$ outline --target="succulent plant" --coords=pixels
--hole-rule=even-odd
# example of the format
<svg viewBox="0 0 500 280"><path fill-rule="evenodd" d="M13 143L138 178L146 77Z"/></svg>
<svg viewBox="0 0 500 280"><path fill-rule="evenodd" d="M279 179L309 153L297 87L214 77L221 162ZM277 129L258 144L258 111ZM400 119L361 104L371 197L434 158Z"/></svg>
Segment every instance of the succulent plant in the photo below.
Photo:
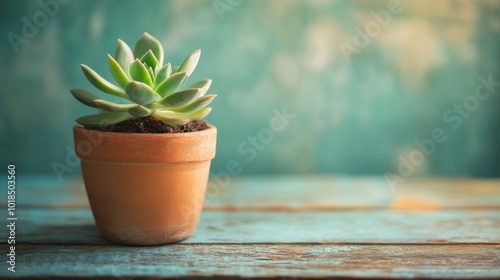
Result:
<svg viewBox="0 0 500 280"><path fill-rule="evenodd" d="M210 79L199 81L181 90L182 87L197 65L202 51L197 50L190 54L180 66L172 67L170 63L163 65L164 55L163 47L159 41L148 33L144 33L138 40L133 51L126 43L119 39L114 58L108 54L108 60L110 71L117 84L113 84L102 77L89 67L82 64L81 67L88 80L100 91L122 98L125 102L119 104L108 101L84 89L75 89L71 90L72 95L79 101L88 106L101 109L101 113L78 118L76 122L88 127L96 127L116 124L126 120L151 116L156 118L169 125L177 125L186 123L193 120L203 119L212 109L205 107L217 96L213 94L205 95L212 82Z"/></svg>

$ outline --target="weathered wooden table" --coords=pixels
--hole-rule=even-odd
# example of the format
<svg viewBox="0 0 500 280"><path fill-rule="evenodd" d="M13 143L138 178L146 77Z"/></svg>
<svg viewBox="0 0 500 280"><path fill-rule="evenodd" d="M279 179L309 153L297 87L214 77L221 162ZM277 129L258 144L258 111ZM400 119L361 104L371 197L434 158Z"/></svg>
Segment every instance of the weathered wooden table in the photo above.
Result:
<svg viewBox="0 0 500 280"><path fill-rule="evenodd" d="M424 179L407 181L391 189L383 178L373 177L360 178L346 177L315 176L311 177L261 177L231 178L230 184L218 194L213 193L208 197L197 232L187 240L174 245L146 247L117 246L101 238L94 224L82 183L78 178L61 183L42 177L30 177L17 181L16 273L9 272L4 259L0 276L21 277L101 278L130 279L149 277L194 278L257 278L261 279L316 278L500 278L500 180L470 180ZM1 251L5 259L9 246L3 237ZM6 195L0 200L5 209Z"/></svg>

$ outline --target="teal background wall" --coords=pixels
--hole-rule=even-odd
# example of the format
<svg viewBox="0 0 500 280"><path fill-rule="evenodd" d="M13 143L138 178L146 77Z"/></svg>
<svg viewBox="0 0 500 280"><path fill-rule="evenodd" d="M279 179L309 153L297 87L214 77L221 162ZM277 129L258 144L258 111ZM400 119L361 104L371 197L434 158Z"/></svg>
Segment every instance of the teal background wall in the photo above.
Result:
<svg viewBox="0 0 500 280"><path fill-rule="evenodd" d="M109 79L106 55L114 52L116 39L120 38L132 45L143 32L147 31L162 41L166 50L166 60L178 64L195 49L202 48L201 62L190 80L213 78L211 92L219 95L207 120L219 127L218 150L212 168L213 174L235 168L235 174L296 174L315 173L376 174L397 173L402 165L411 165L411 175L500 177L500 86L483 87L478 77L500 81L500 1L328 1L266 0L244 1L226 0L204 1L131 1L127 0L91 1L82 0L50 1L0 1L0 77L1 81L0 124L1 164L15 163L19 173L54 174L54 163L69 167L65 175L80 173L70 153L73 147L71 129L77 117L93 112L73 99L68 89L79 87L92 88L81 72L79 64L85 63ZM279 110L293 115L281 131L270 130L270 122ZM440 134L433 150L427 154L416 144L432 137L434 133ZM464 106L464 113L455 112L455 103ZM48 13L39 3L52 4ZM474 97L478 86L482 98ZM39 25L29 30L27 22Z"/></svg>

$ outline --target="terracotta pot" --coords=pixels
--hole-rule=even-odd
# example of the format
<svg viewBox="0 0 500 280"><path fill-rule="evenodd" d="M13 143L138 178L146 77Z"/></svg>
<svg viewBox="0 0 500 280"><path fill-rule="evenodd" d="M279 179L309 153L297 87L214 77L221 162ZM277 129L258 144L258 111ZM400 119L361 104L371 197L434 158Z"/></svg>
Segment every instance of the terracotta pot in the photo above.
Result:
<svg viewBox="0 0 500 280"><path fill-rule="evenodd" d="M201 212L208 179L211 159L215 157L216 137L216 128L213 126L200 132L164 134L102 132L86 129L78 125L73 128L76 153L81 160L81 165L85 186L96 224L104 238L114 242L135 245L148 245L172 243L180 241L192 235L196 229Z"/></svg>

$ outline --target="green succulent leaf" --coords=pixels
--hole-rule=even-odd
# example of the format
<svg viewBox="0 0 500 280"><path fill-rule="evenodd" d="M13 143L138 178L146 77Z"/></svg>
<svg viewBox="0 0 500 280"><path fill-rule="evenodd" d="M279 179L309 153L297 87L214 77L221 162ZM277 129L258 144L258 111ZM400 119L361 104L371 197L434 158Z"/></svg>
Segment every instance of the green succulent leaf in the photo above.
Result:
<svg viewBox="0 0 500 280"><path fill-rule="evenodd" d="M130 99L132 101L140 105L147 105L156 101L161 98L157 93L152 90L150 86L144 83L136 81L132 81L126 85L125 89L126 93Z"/></svg>
<svg viewBox="0 0 500 280"><path fill-rule="evenodd" d="M213 101L213 99L218 95L212 94L210 95L202 96L189 104L179 107L170 109L172 110L172 111L184 113L189 113L197 110L202 108L206 106Z"/></svg>
<svg viewBox="0 0 500 280"><path fill-rule="evenodd" d="M75 98L82 103L88 106L92 107L97 108L97 106L94 101L97 99L100 99L100 97L86 90L82 89L72 89L70 91Z"/></svg>
<svg viewBox="0 0 500 280"><path fill-rule="evenodd" d="M150 50L151 50L160 65L163 65L163 59L164 55L163 52L163 48L160 42L155 38L148 33L144 33L138 40L135 46L133 53L135 58L140 58L144 55Z"/></svg>
<svg viewBox="0 0 500 280"><path fill-rule="evenodd" d="M188 76L190 76L195 69L197 65L201 54L201 50L196 50L186 58L186 59L180 67L178 71L180 72L185 71L186 71Z"/></svg>
<svg viewBox="0 0 500 280"><path fill-rule="evenodd" d="M150 66L148 69L148 73L150 76L152 81L155 81L154 80L155 75L153 70ZM152 83L153 86L153 82Z"/></svg>
<svg viewBox="0 0 500 280"><path fill-rule="evenodd" d="M127 75L129 75L128 71L129 67L130 64L134 61L134 57L131 48L123 41L119 39L118 38L117 48L115 52L115 59L117 62Z"/></svg>
<svg viewBox="0 0 500 280"><path fill-rule="evenodd" d="M152 85L152 80L150 75L148 71L142 62L138 59L136 59L131 65L130 63L129 71L132 79L146 84L150 86Z"/></svg>
<svg viewBox="0 0 500 280"><path fill-rule="evenodd" d="M143 64L147 65L147 67L152 67L150 68L155 69L159 64L158 60L157 59L151 50L150 49L147 53L142 56L140 60Z"/></svg>
<svg viewBox="0 0 500 280"><path fill-rule="evenodd" d="M179 125L184 124L190 121L191 120L187 117L177 113L170 111L163 110L161 111L156 111L151 115L161 120L164 123L168 125Z"/></svg>
<svg viewBox="0 0 500 280"><path fill-rule="evenodd" d="M151 115L154 111L154 110L147 108L141 105L136 105L131 108L130 108L128 112L132 115L138 117L146 117Z"/></svg>
<svg viewBox="0 0 500 280"><path fill-rule="evenodd" d="M109 68L113 78L116 83L112 83L101 76L88 66L82 64L81 67L87 79L98 89L104 92L134 102L122 102L116 103L105 100L94 94L84 89L75 89L71 90L72 95L80 102L88 106L103 110L102 114L90 115L79 118L77 122L88 127L96 127L106 125L112 125L130 119L152 116L157 118L166 124L173 125L182 124L205 117L212 109L205 107L212 102L216 94L205 95L213 82L209 79L199 81L191 85L186 89L180 90L196 68L200 58L201 50L196 50L189 55L180 66L173 66L169 63L163 66L164 52L162 44L150 34L144 33L139 38L133 50L122 40L118 39L114 57L108 54Z"/></svg>
<svg viewBox="0 0 500 280"><path fill-rule="evenodd" d="M210 113L212 109L211 107L206 107L208 108L203 108L192 112L185 115L191 120L197 120L202 119Z"/></svg>
<svg viewBox="0 0 500 280"><path fill-rule="evenodd" d="M127 98L127 96L123 90L115 85L111 83L103 78L88 66L82 64L81 67L84 73L87 78L95 87L104 92L117 96L124 98Z"/></svg>
<svg viewBox="0 0 500 280"><path fill-rule="evenodd" d="M187 77L187 72L179 72L174 74L169 77L159 85L156 89L156 91L160 96L165 97L173 93L179 89L185 81Z"/></svg>
<svg viewBox="0 0 500 280"><path fill-rule="evenodd" d="M128 113L100 113L102 114L89 115L78 118L76 122L82 125L89 127L99 127L116 124L126 120L136 118Z"/></svg>
<svg viewBox="0 0 500 280"><path fill-rule="evenodd" d="M183 106L188 104L193 101L196 97L201 91L201 89L188 89L180 91L179 91L165 97L159 101L157 102L167 108L171 108Z"/></svg>
<svg viewBox="0 0 500 280"><path fill-rule="evenodd" d="M210 79L206 79L197 82L189 86L188 88L198 88L202 89L202 92L200 96L204 95L208 90L210 87L212 83L212 80Z"/></svg>
<svg viewBox="0 0 500 280"><path fill-rule="evenodd" d="M154 81L154 89L155 89L172 74L172 69L170 63L169 63L167 64L157 71Z"/></svg>
<svg viewBox="0 0 500 280"><path fill-rule="evenodd" d="M108 54L108 60L111 74L115 80L120 86L125 87L126 84L130 81L127 75L120 65L119 64L112 56Z"/></svg>
<svg viewBox="0 0 500 280"><path fill-rule="evenodd" d="M106 111L111 112L126 112L131 108L137 105L133 104L117 104L106 100L100 99L99 99L94 100L94 101L97 107Z"/></svg>

